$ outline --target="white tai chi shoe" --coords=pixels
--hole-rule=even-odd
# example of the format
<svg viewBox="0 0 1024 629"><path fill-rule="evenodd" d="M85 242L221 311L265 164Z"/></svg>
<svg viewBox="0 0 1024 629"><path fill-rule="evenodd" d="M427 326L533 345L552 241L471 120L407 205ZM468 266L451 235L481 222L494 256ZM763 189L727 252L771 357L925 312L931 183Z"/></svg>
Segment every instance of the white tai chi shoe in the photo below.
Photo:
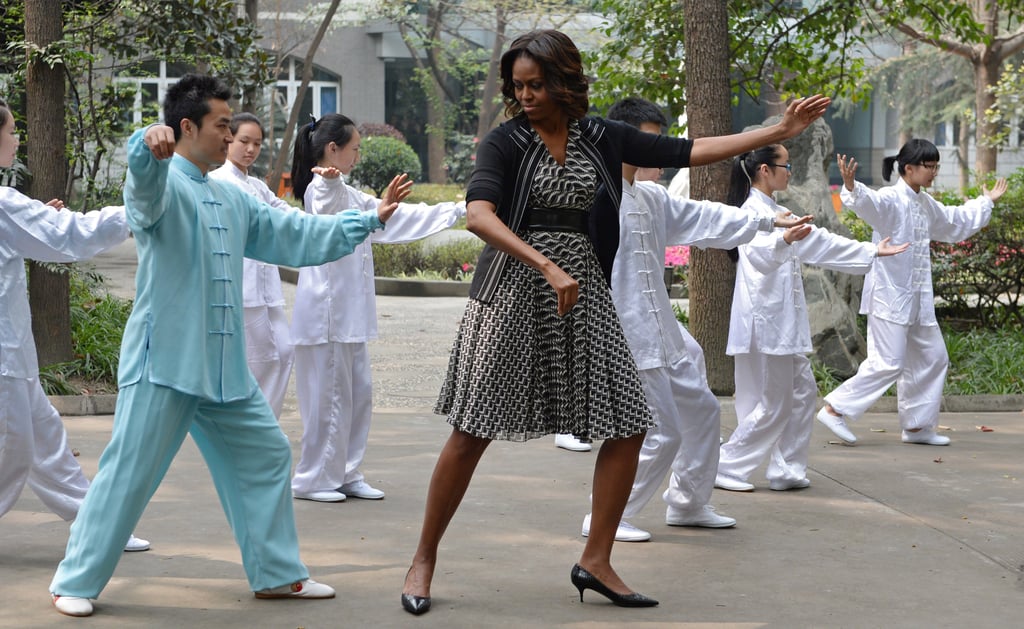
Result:
<svg viewBox="0 0 1024 629"><path fill-rule="evenodd" d="M65 615L77 617L82 617L91 616L93 612L93 606L91 602L88 598L69 596L62 596L53 594L52 598L54 606L58 612Z"/></svg>
<svg viewBox="0 0 1024 629"><path fill-rule="evenodd" d="M573 435L571 434L555 434L555 443L556 447L576 452L588 452L592 450L592 444L582 442Z"/></svg>
<svg viewBox="0 0 1024 629"><path fill-rule="evenodd" d="M133 535L130 536L128 541L125 546L124 551L127 552L140 552L150 550L151 546L150 542L147 540L139 538Z"/></svg>
<svg viewBox="0 0 1024 629"><path fill-rule="evenodd" d="M921 444L925 445L942 446L949 445L951 441L949 437L938 435L933 429L925 428L914 432L904 430L902 433L902 442L906 443Z"/></svg>
<svg viewBox="0 0 1024 629"><path fill-rule="evenodd" d="M714 487L730 491L741 492L752 492L755 488L753 484L728 476L722 474L718 474L715 479L714 483Z"/></svg>
<svg viewBox="0 0 1024 629"><path fill-rule="evenodd" d="M857 442L857 437L850 431L842 417L834 415L828 412L826 407L822 407L816 415L816 419L828 428L838 437L845 442L852 444Z"/></svg>
<svg viewBox="0 0 1024 629"><path fill-rule="evenodd" d="M293 497L297 499L307 500L321 502L341 502L345 501L347 497L345 494L335 490L321 490L312 492L293 492Z"/></svg>
<svg viewBox="0 0 1024 629"><path fill-rule="evenodd" d="M335 597L335 590L331 587L327 585L319 583L311 579L306 579L294 583L272 588L265 589L254 592L255 598L266 599L294 598L317 599L326 599Z"/></svg>
<svg viewBox="0 0 1024 629"><path fill-rule="evenodd" d="M342 485L337 491L351 497L369 500L379 500L385 498L385 492L371 486L362 480Z"/></svg>
<svg viewBox="0 0 1024 629"><path fill-rule="evenodd" d="M716 513L714 507L710 505L704 505L701 510L694 515L686 514L676 507L668 506L666 512L666 524L670 526L679 526L711 528L729 528L736 525L736 519Z"/></svg>
<svg viewBox="0 0 1024 629"><path fill-rule="evenodd" d="M769 481L769 489L777 491L781 491L808 488L811 484L809 479L805 477L798 479L783 478L773 479Z"/></svg>
<svg viewBox="0 0 1024 629"><path fill-rule="evenodd" d="M624 520L621 520L616 530L615 541L624 542L642 542L650 540L651 536L650 532L638 528ZM581 534L584 538L589 536L591 520L591 513L584 517Z"/></svg>

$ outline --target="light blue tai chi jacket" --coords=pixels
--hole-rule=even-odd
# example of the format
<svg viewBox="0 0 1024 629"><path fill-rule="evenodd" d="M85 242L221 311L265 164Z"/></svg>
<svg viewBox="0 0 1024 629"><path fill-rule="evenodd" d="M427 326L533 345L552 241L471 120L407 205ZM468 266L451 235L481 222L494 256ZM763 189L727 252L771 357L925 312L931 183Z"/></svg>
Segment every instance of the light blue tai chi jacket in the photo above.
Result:
<svg viewBox="0 0 1024 629"><path fill-rule="evenodd" d="M206 177L195 164L177 154L167 160L156 160L143 140L145 129L140 129L128 140L128 173L124 194L128 223L135 237L139 260L136 278L136 301L123 336L118 377L121 388L146 379L153 383L216 402L229 402L252 397L258 386L246 363L243 317L243 258L250 258L275 264L299 267L324 264L348 254L373 231L383 227L375 211L346 211L337 215L316 216L298 212L286 212L263 203L232 184Z"/></svg>

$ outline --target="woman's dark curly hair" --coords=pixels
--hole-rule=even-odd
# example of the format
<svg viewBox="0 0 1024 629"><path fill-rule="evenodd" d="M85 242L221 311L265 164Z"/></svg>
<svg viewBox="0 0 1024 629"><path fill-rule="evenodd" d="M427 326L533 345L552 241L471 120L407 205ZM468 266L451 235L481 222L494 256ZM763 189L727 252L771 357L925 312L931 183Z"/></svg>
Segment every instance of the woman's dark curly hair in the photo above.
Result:
<svg viewBox="0 0 1024 629"><path fill-rule="evenodd" d="M505 103L505 113L510 119L523 113L522 106L516 98L512 77L512 69L515 62L520 56L527 56L533 59L541 68L549 97L562 106L571 119L582 119L589 110L588 81L583 71L582 59L578 49L568 36L556 30L537 30L522 35L515 39L508 50L501 57L500 64L501 88Z"/></svg>

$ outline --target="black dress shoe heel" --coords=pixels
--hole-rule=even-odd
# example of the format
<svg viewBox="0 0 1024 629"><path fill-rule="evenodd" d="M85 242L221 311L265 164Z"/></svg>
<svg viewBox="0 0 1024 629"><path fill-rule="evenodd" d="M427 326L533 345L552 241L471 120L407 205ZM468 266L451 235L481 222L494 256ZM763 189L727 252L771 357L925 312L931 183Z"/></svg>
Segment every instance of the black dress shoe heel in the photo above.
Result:
<svg viewBox="0 0 1024 629"><path fill-rule="evenodd" d="M431 596L424 597L403 593L401 596L401 600L404 610L414 615L420 615L426 613L431 608Z"/></svg>
<svg viewBox="0 0 1024 629"><path fill-rule="evenodd" d="M573 584L579 591L581 603L583 599L583 593L585 589L591 589L607 598L615 605L623 607L651 607L659 605L658 601L635 592L625 595L614 592L593 575L576 563L571 570L570 578Z"/></svg>

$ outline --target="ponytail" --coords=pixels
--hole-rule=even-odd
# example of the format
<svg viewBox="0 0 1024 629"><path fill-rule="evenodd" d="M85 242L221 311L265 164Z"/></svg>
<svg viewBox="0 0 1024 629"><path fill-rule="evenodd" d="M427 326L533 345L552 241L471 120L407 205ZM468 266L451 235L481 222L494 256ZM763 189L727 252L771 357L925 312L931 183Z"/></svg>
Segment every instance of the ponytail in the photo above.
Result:
<svg viewBox="0 0 1024 629"><path fill-rule="evenodd" d="M734 158L730 181L730 185L726 203L735 206L740 206L745 202L749 195L755 179L757 179L760 166L764 164L773 165L779 160L779 144L774 144L750 151Z"/></svg>
<svg viewBox="0 0 1024 629"><path fill-rule="evenodd" d="M326 148L333 141L339 148L346 146L352 139L356 131L355 122L342 114L330 113L317 120L311 116L311 122L301 127L296 135L291 172L293 195L304 204L304 194L313 178L312 168L316 166L323 157Z"/></svg>

